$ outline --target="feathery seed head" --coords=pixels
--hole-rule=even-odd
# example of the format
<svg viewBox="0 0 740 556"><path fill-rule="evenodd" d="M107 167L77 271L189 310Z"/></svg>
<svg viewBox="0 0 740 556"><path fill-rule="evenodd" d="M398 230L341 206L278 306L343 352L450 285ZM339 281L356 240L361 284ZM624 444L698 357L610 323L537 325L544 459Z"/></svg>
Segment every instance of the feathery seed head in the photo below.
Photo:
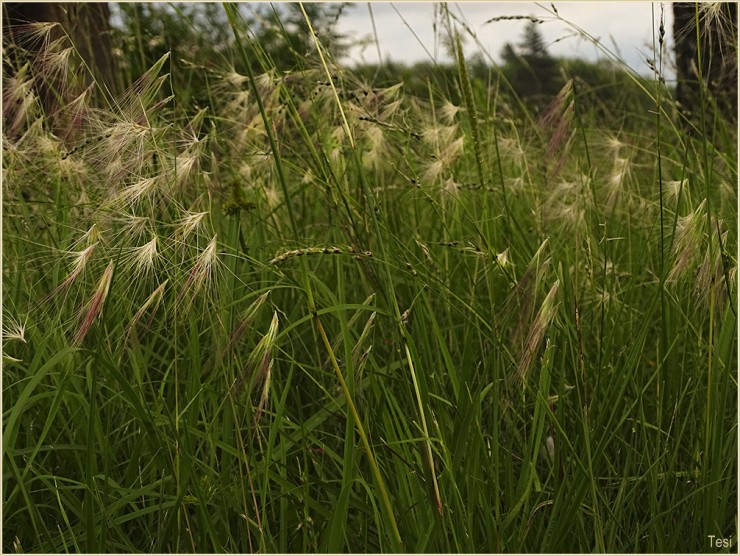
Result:
<svg viewBox="0 0 740 556"><path fill-rule="evenodd" d="M47 49L52 40L55 29L61 29L61 24L54 22L31 22L26 24L15 25L9 28L9 35L14 43L30 51L42 51Z"/></svg>
<svg viewBox="0 0 740 556"><path fill-rule="evenodd" d="M626 175L628 174L630 159L616 156L613 163L612 172L609 178L609 184L614 188L620 188Z"/></svg>
<svg viewBox="0 0 740 556"><path fill-rule="evenodd" d="M525 348L520 361L517 371L518 376L523 383L526 379L532 362L540 346L546 332L554 316L557 305L555 301L559 287L559 279L552 285L529 332Z"/></svg>
<svg viewBox="0 0 740 556"><path fill-rule="evenodd" d="M28 76L28 65L25 65L13 76L4 81L2 94L3 102L4 130L10 138L16 137L22 129L41 113L39 100L33 89L33 78Z"/></svg>
<svg viewBox="0 0 740 556"><path fill-rule="evenodd" d="M181 186L190 176L197 165L199 158L199 149L192 148L175 159L175 184Z"/></svg>
<svg viewBox="0 0 740 556"><path fill-rule="evenodd" d="M664 183L664 191L666 195L667 200L671 202L677 202L682 190L686 189L688 182L687 178L682 180L674 180L668 181Z"/></svg>
<svg viewBox="0 0 740 556"><path fill-rule="evenodd" d="M73 64L74 48L70 46L64 47L68 43L66 37L62 37L50 43L48 47L40 51L34 65L40 77L56 88L59 93L64 96L68 93L69 87L69 79L76 74L76 69Z"/></svg>
<svg viewBox="0 0 740 556"><path fill-rule="evenodd" d="M463 153L465 137L461 136L454 140L450 137L446 137L439 141L441 148L436 147L437 154L434 155L434 160L427 167L423 175L424 182L434 183L459 157ZM445 128L435 128L434 140L440 139L440 131L445 130L445 132L454 131L455 127L449 127Z"/></svg>
<svg viewBox="0 0 740 556"><path fill-rule="evenodd" d="M247 182L251 181L252 175L252 166L246 162L242 162L238 168L238 175L242 178Z"/></svg>
<svg viewBox="0 0 740 556"><path fill-rule="evenodd" d="M398 99L383 106L383 109L380 113L379 120L384 121L392 121L402 104L402 99Z"/></svg>
<svg viewBox="0 0 740 556"><path fill-rule="evenodd" d="M364 135L368 142L369 147L363 154L363 162L366 167L380 169L386 161L386 146L385 135L382 129L377 125L370 125L366 130Z"/></svg>
<svg viewBox="0 0 740 556"><path fill-rule="evenodd" d="M93 90L94 84L91 85L70 101L60 108L56 118L59 123L62 130L62 139L67 140L75 138L79 135L81 135L86 127L101 127L102 125L99 119L90 105L90 100Z"/></svg>
<svg viewBox="0 0 740 556"><path fill-rule="evenodd" d="M223 77L229 85L236 89L240 89L248 80L248 77L240 74L235 71L230 71Z"/></svg>
<svg viewBox="0 0 740 556"><path fill-rule="evenodd" d="M22 321L7 315L3 315L2 334L3 341L17 341L22 343L26 343L25 334L28 318Z"/></svg>
<svg viewBox="0 0 740 556"><path fill-rule="evenodd" d="M458 195L460 189L460 185L451 177L449 177L443 182L442 186L442 190L448 195L454 197Z"/></svg>
<svg viewBox="0 0 740 556"><path fill-rule="evenodd" d="M725 50L731 48L737 51L737 32L736 23L733 21L732 12L728 2L700 2L698 5L698 13L701 24L702 31L712 34L718 35L716 42L722 52L722 59L727 58L727 63L732 63L737 64L737 56L728 56Z"/></svg>
<svg viewBox="0 0 740 556"><path fill-rule="evenodd" d="M606 146L611 150L614 157L619 157L621 149L625 147L625 145L616 135L610 134L605 139Z"/></svg>
<svg viewBox="0 0 740 556"><path fill-rule="evenodd" d="M267 291L261 295L244 310L240 317L236 327L231 333L226 351L227 353L233 348L235 344L241 340L246 332L252 325L261 307L263 306L271 292Z"/></svg>
<svg viewBox="0 0 740 556"><path fill-rule="evenodd" d="M73 184L80 184L88 174L88 167L83 161L76 157L66 157L62 156L58 161L60 175Z"/></svg>
<svg viewBox="0 0 740 556"><path fill-rule="evenodd" d="M714 293L717 306L722 306L726 303L728 291L725 281L725 272L729 284L734 284L734 271L736 264L731 268L727 268L733 263L732 259L719 248L705 249L703 257L696 273L694 288L694 294L700 304L707 309L710 305L710 294ZM723 246L727 246L728 231L724 231L721 235L720 242ZM713 229L722 229L722 222L713 219L712 225ZM712 240L716 239L715 235Z"/></svg>
<svg viewBox="0 0 740 556"><path fill-rule="evenodd" d="M179 239L184 240L194 232L202 230L205 217L210 213L206 212L194 212L186 211L184 215L180 220L177 227L176 236Z"/></svg>
<svg viewBox="0 0 740 556"><path fill-rule="evenodd" d="M123 94L121 98L117 103L117 109L123 119L138 123L143 126L147 119L147 110L156 97L167 76L158 76L170 54L169 52L164 55L150 68L143 74Z"/></svg>
<svg viewBox="0 0 740 556"><path fill-rule="evenodd" d="M155 312L160 303L167 284L169 280L165 278L165 281L157 287L137 311L126 329L125 336L127 340L131 333L151 305L153 307L152 312Z"/></svg>
<svg viewBox="0 0 740 556"><path fill-rule="evenodd" d="M152 220L150 217L131 214L124 214L116 219L122 222L123 226L122 232L130 241L137 242L152 229Z"/></svg>
<svg viewBox="0 0 740 556"><path fill-rule="evenodd" d="M691 214L678 218L673 246L673 252L675 259L674 265L668 276L668 281L674 281L681 277L688 269L692 267L699 254L704 235L704 226L706 222L706 198Z"/></svg>
<svg viewBox="0 0 740 556"><path fill-rule="evenodd" d="M565 161L576 130L572 126L574 114L573 82L571 78L563 87L538 122L543 129L551 135L546 150L547 156L554 160L554 164L551 169L553 175L558 174Z"/></svg>
<svg viewBox="0 0 740 556"><path fill-rule="evenodd" d="M191 302L204 286L214 280L215 267L218 263L217 242L217 236L215 235L197 259L179 293L176 301L176 305L180 304L187 294Z"/></svg>
<svg viewBox="0 0 740 556"><path fill-rule="evenodd" d="M108 294L113 274L114 263L111 261L106 268L98 283L98 285L88 305L77 331L72 341L72 345L80 345L86 336L95 320L102 312L103 306Z"/></svg>
<svg viewBox="0 0 740 556"><path fill-rule="evenodd" d="M441 152L439 156L440 160L447 166L452 165L464 151L464 137L462 136L457 139L448 143L446 147Z"/></svg>
<svg viewBox="0 0 740 556"><path fill-rule="evenodd" d="M630 160L627 158L616 156L614 159L611 173L609 176L607 184L608 196L606 203L606 205L610 211L613 210L622 192L624 183L629 173Z"/></svg>
<svg viewBox="0 0 740 556"><path fill-rule="evenodd" d="M66 288L74 282L85 269L95 250L98 243L96 242L81 250L76 252L68 252L72 257L71 269L68 275L56 289L58 291Z"/></svg>
<svg viewBox="0 0 740 556"><path fill-rule="evenodd" d="M258 343L254 350L250 355L244 368L233 384L231 390L232 393L236 394L247 384L249 384L248 392L261 383L263 386L256 418L258 419L263 407L266 402L270 384L270 377L272 365L272 355L275 347L279 323L277 312L274 312L272 320L267 333Z"/></svg>
<svg viewBox="0 0 740 556"><path fill-rule="evenodd" d="M462 109L448 101L450 100L445 100L440 110L441 120L448 124L452 124L455 120L457 113Z"/></svg>
<svg viewBox="0 0 740 556"><path fill-rule="evenodd" d="M155 236L147 243L139 247L132 248L132 263L137 274L146 275L154 271L155 263L159 259L160 255L157 248L157 238Z"/></svg>
<svg viewBox="0 0 740 556"><path fill-rule="evenodd" d="M62 148L58 139L51 135L45 134L38 137L36 144L36 147L40 154L44 155L48 158L56 161L61 159Z"/></svg>
<svg viewBox="0 0 740 556"><path fill-rule="evenodd" d="M144 199L153 202L155 195L159 189L162 181L160 176L152 176L154 177L143 178L125 187L116 195L111 200L111 204L125 206L133 207Z"/></svg>
<svg viewBox="0 0 740 556"><path fill-rule="evenodd" d="M514 138L506 137L499 137L498 144L501 154L505 154L510 159L518 165L519 165L524 161L526 157L524 149L518 137Z"/></svg>
<svg viewBox="0 0 740 556"><path fill-rule="evenodd" d="M97 243L101 240L101 235L100 230L97 224L93 224L74 245L86 244L86 245L90 246Z"/></svg>
<svg viewBox="0 0 740 556"><path fill-rule="evenodd" d="M314 182L315 181L315 177L311 168L310 167L305 170L302 178L301 179L301 184L304 185L310 184Z"/></svg>
<svg viewBox="0 0 740 556"><path fill-rule="evenodd" d="M443 161L437 158L433 162L429 164L424 172L423 177L423 181L426 183L435 183L436 181L445 169L445 165Z"/></svg>
<svg viewBox="0 0 740 556"><path fill-rule="evenodd" d="M513 178L507 177L505 183L507 184L507 188L512 191L516 191L518 192L523 190L525 182L523 176L517 176Z"/></svg>

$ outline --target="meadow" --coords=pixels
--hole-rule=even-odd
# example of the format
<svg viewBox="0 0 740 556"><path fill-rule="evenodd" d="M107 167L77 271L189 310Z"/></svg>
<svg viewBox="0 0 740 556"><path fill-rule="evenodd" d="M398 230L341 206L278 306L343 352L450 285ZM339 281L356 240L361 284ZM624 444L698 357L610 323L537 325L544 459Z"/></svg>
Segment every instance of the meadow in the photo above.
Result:
<svg viewBox="0 0 740 556"><path fill-rule="evenodd" d="M163 55L114 95L91 78L68 37L54 41L55 25L29 24L24 40L5 50L9 67L30 43L43 45L37 58L15 66L3 86L3 552L684 552L735 551L737 543L737 125L705 113L688 125L675 107L670 86L635 74L615 59L612 81L590 83L564 72L563 86L538 112L517 97L499 72L474 77L460 45L465 31L447 14L450 47L457 57L449 81L426 78L415 95L401 82L377 86L366 74L336 62L316 32L311 62L291 71L280 70L233 6L223 6L232 45L215 64ZM602 106L595 91L609 90L624 99L628 90L640 103ZM59 109L45 114L37 84L52 82ZM713 549L710 538L729 539L728 546Z"/></svg>

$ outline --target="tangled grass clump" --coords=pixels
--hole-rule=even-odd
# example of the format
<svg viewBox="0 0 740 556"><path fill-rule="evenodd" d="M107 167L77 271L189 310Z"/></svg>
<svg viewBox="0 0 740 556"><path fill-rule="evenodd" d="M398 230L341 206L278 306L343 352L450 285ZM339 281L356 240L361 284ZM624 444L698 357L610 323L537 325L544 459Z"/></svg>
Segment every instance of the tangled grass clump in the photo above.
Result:
<svg viewBox="0 0 740 556"><path fill-rule="evenodd" d="M316 62L282 73L252 39L235 7L225 7L236 41L218 65L191 65L208 83L206 108L184 109L166 54L117 97L87 75L72 42L52 25L34 25L13 34L5 51L10 72L4 79L3 226L4 549L17 551L160 552L354 552L652 551L701 550L708 534L736 538L736 302L737 191L736 146L684 135L663 83L634 83L655 105L655 121L627 113L610 125L593 123L589 84L571 78L540 119L521 112L501 76L481 84L468 71L459 36L447 37L456 54L456 91L430 81L425 99L410 95L403 84L375 86L332 58L315 35ZM57 105L51 109L38 92L53 86Z"/></svg>

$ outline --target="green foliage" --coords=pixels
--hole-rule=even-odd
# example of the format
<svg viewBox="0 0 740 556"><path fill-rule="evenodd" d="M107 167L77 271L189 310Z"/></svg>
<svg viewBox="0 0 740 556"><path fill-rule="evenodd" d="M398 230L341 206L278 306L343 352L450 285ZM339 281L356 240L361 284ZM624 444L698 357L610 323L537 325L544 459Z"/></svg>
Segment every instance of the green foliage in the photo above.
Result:
<svg viewBox="0 0 740 556"><path fill-rule="evenodd" d="M503 74L462 56L460 41L450 37L459 55L454 65L346 69L330 54L325 65L310 57L295 66L272 44L267 50L244 15L229 5L209 50L193 51L187 72L173 53L130 68L138 84L107 110L77 102L83 137L71 148L38 121L33 91L9 82L25 113L3 152L3 550L19 552L467 552L702 552L709 536L737 539L737 145L684 136L671 106L671 90L609 65L559 60L566 82L549 97L545 113L534 115L509 88ZM158 6L124 9L154 30ZM299 32L297 12L290 12L272 41ZM159 18L176 30L188 7ZM130 44L151 42L142 29Z"/></svg>
<svg viewBox="0 0 740 556"><path fill-rule="evenodd" d="M539 21L528 21L522 40L516 51L508 42L503 48L501 54L504 64L502 70L508 81L517 95L535 105L553 97L562 86L563 82L559 75L558 68L558 62L548 53L542 36L538 28Z"/></svg>
<svg viewBox="0 0 740 556"><path fill-rule="evenodd" d="M130 83L166 53L170 53L170 91L179 91L181 107L197 109L207 105L214 70L227 71L231 68L240 73L245 73L243 61L231 53L233 34L221 5L209 3L117 3L113 43L118 45L117 67L123 83ZM256 4L240 7L243 13L250 9L251 15L240 20L241 30L253 38L256 49L249 58L252 71L258 71L267 64L278 72L305 69L318 62L313 42L308 32L305 20L297 4ZM349 46L347 38L336 31L336 24L349 4L343 3L334 5L306 4L307 12L324 47L339 61Z"/></svg>

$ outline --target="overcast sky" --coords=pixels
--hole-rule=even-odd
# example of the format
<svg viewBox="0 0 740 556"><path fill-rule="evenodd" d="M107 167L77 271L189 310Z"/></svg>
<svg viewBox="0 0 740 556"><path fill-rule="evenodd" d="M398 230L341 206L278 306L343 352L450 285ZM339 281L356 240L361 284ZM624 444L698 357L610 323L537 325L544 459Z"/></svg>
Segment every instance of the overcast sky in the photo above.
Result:
<svg viewBox="0 0 740 556"><path fill-rule="evenodd" d="M482 48L496 60L500 62L500 52L506 42L519 43L526 24L525 20L508 20L486 23L490 19L502 16L535 16L546 21L538 26L552 55L565 57L578 57L594 60L605 56L588 40L580 36L576 27L601 41L604 47L642 74L651 74L645 58L652 57L653 32L657 35L661 12L661 3L623 1L553 2L561 20L553 14L550 2L479 2L448 3L451 12L467 23L477 35L480 45L469 37L464 47L467 55ZM409 63L431 59L430 55L440 62L449 61L443 48L434 34L434 4L425 2L372 2L371 6L381 55L386 60ZM373 42L362 48L353 48L348 61L378 62L378 50L373 39L373 29L368 3L356 3L345 11L339 21L339 29L359 39L365 37ZM667 45L672 45L672 9L670 3L663 3ZM666 77L670 78L674 73L664 66Z"/></svg>

